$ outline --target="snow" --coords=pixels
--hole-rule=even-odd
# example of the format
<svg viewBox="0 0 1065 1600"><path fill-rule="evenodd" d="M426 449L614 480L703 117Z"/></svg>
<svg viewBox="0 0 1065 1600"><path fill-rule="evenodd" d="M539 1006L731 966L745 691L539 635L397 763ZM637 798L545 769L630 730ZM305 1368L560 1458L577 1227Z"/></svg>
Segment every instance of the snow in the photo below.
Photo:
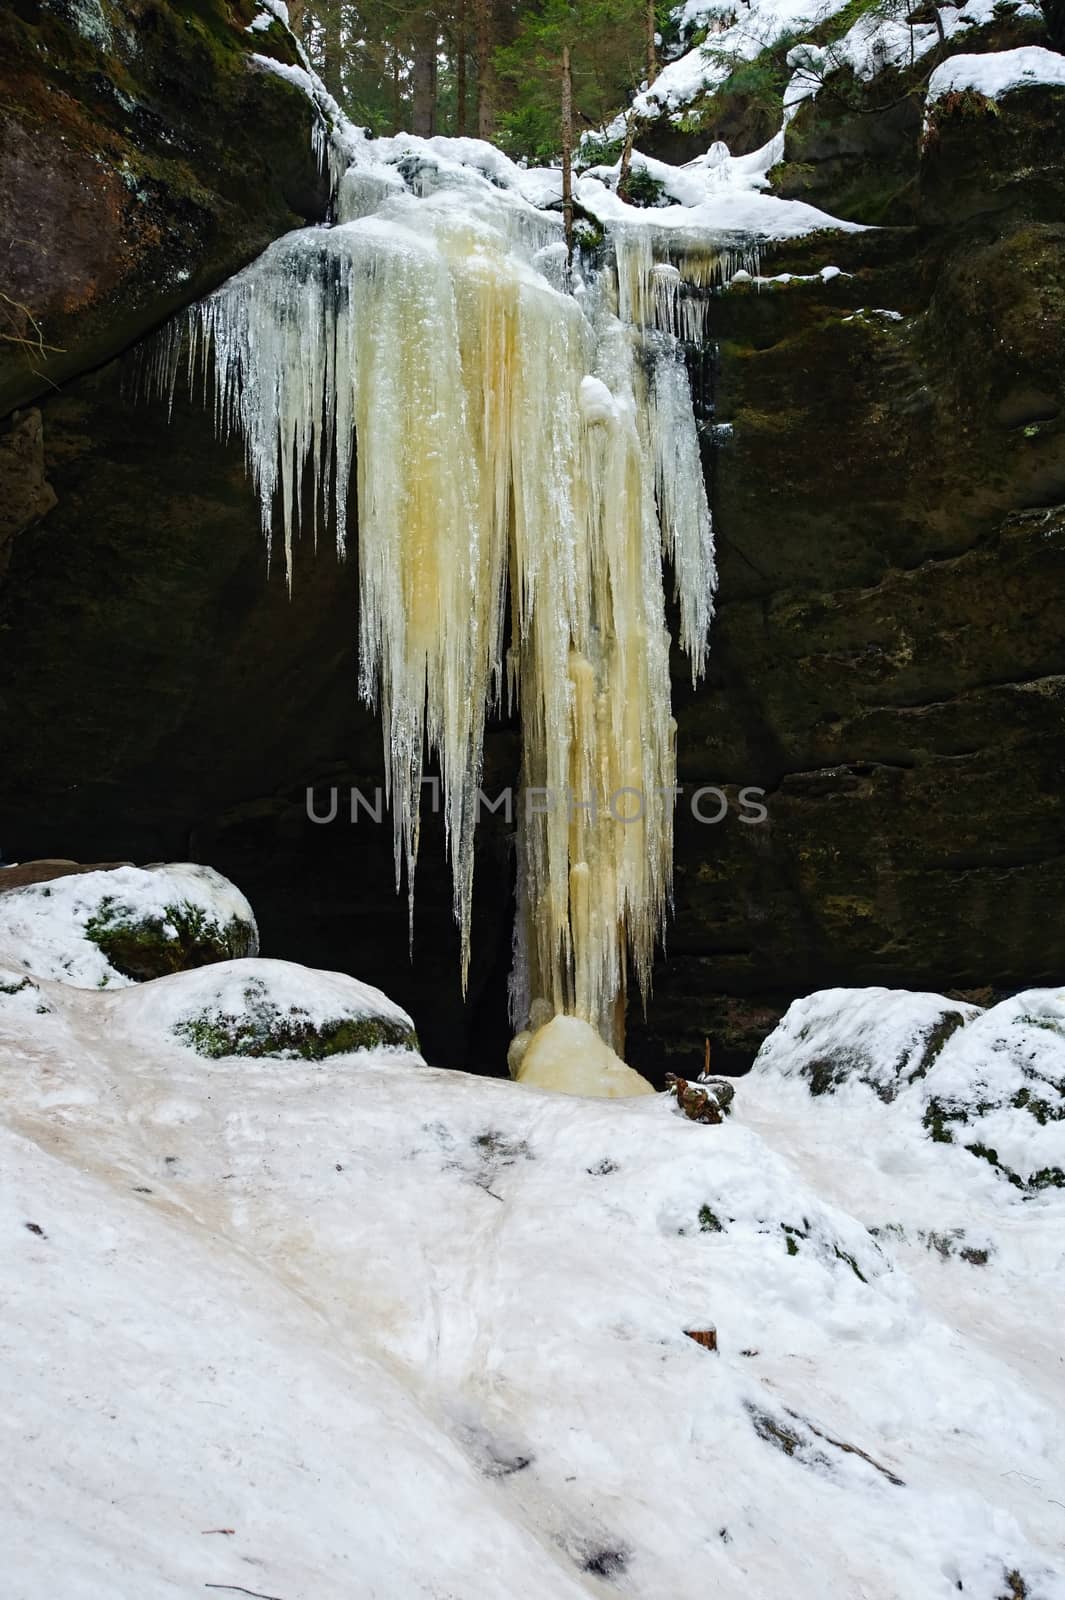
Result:
<svg viewBox="0 0 1065 1600"><path fill-rule="evenodd" d="M903 314L895 310L886 308L871 308L861 307L841 320L845 323L864 320L871 317L879 317L891 322L900 322L904 320Z"/></svg>
<svg viewBox="0 0 1065 1600"><path fill-rule="evenodd" d="M935 995L872 989L823 991L793 1003L779 1026L761 1048L752 1078L768 1084L805 1082L810 1094L848 1105L861 1104L871 1090L892 1108L885 1127L893 1136L955 1145L964 1163L987 1162L992 1187L1015 1191L1034 1204L1052 1187L1065 1188L1065 990L1030 989L984 1010Z"/></svg>
<svg viewBox="0 0 1065 1600"><path fill-rule="evenodd" d="M831 989L796 1000L762 1047L757 1062L759 1072L779 1074L782 1078L810 1079L827 1065L829 1077L867 1083L885 1100L894 1099L899 1088L921 1069L930 1042L946 1022L954 1027L981 1014L975 1005L948 1001L938 995L873 987L864 989Z"/></svg>
<svg viewBox="0 0 1065 1600"><path fill-rule="evenodd" d="M625 203L597 177L585 175L574 185L580 203L600 221L644 229L662 241L673 238L679 246L687 234L693 242L706 235L761 242L796 238L822 230L845 232L863 231L865 225L837 218L809 204L759 192L752 184L764 175L756 173L746 178L730 157L729 167L706 169L701 199L689 203L653 208L639 208ZM775 162L767 158L767 168ZM695 175L686 171L689 181Z"/></svg>
<svg viewBox="0 0 1065 1600"><path fill-rule="evenodd" d="M933 104L947 94L972 90L993 100L1010 91L1035 85L1065 86L1065 55L1037 46L1027 46L1011 50L977 55L957 55L941 63L934 71L928 85L927 102Z"/></svg>
<svg viewBox="0 0 1065 1600"><path fill-rule="evenodd" d="M159 922L164 937L177 936L169 917L174 908L198 910L222 931L234 919L247 927L254 941L258 937L252 908L237 887L210 867L185 862L142 868L133 866L70 875L5 891L0 868L0 958L24 973L91 988L128 986L134 981L113 968L101 948L86 935L86 925L94 918L110 913L132 923Z"/></svg>
<svg viewBox="0 0 1065 1600"><path fill-rule="evenodd" d="M145 998L162 984L105 996L40 980L51 1013L0 1017L0 1203L5 1340L0 1428L8 1485L0 1523L11 1600L167 1600L226 1583L286 1600L566 1599L618 1593L644 1600L747 1594L763 1599L1000 1600L1017 1572L1033 1600L1062 1600L1062 1396L1061 1192L1027 1198L965 1150L933 1141L860 1082L814 1098L801 1077L764 1066L738 1085L734 1116L715 1128L689 1123L666 1096L591 1101L366 1055L357 1072L293 1063L204 1062L175 1044ZM885 1060L907 1032L901 997L886 1014ZM715 1326L716 1354L685 1335ZM821 1008L849 1014L839 990Z"/></svg>
<svg viewBox="0 0 1065 1600"><path fill-rule="evenodd" d="M954 1108L966 1112L966 1123L954 1126L954 1137L971 1149L975 1143L995 1152L1002 1169L1030 1185L1038 1172L1057 1171L1065 1182L1065 990L1028 990L996 1005L949 1040L924 1083L924 1097L949 1113Z"/></svg>
<svg viewBox="0 0 1065 1600"><path fill-rule="evenodd" d="M411 1017L378 989L345 974L310 970L296 964L272 959L250 958L218 963L157 979L108 999L106 1012L110 1028L136 1031L139 1026L180 1040L187 1026L201 1017L219 1017L234 1021L264 1013L314 1028L344 1020L384 1019L413 1030Z"/></svg>
<svg viewBox="0 0 1065 1600"><path fill-rule="evenodd" d="M933 22L922 23L911 29L904 19L880 18L870 13L858 21L840 43L830 48L831 66L850 65L861 80L869 81L886 68L906 66L922 59L939 44L939 32ZM943 6L938 9L944 35L948 42L989 24L999 17L999 0L968 0L964 6ZM1020 4L1009 6L1012 18L1042 18L1041 8L1030 0L1021 0Z"/></svg>
<svg viewBox="0 0 1065 1600"><path fill-rule="evenodd" d="M714 21L728 25L712 30L706 42L707 48L751 61L786 34L827 20L843 9L848 0L753 0L750 5L733 0L711 0L710 5L691 0L675 14L686 27L699 27ZM728 66L709 60L700 45L662 67L653 85L636 96L632 106L640 118L654 118L664 110L680 111L709 89L714 88L728 76Z"/></svg>
<svg viewBox="0 0 1065 1600"><path fill-rule="evenodd" d="M740 5L730 0L690 0L673 14L684 30L711 25L707 41L664 65L653 85L634 96L631 108L639 118L653 120L665 112L677 120L692 103L725 82L733 59L752 60L790 33L823 26L845 8L847 0L755 0ZM841 38L824 47L802 42L789 51L788 63L796 70L782 98L785 124L803 100L819 92L821 77L847 66L866 83L885 70L914 64L936 47L941 36L933 20L909 26L902 7L895 16L875 9L862 15ZM950 42L996 20L1001 0L968 0L963 6L945 5L938 9L944 37ZM1041 18L1041 10L1034 0L1022 0L1009 8L1015 18ZM984 61L992 57L959 57L941 64L933 78L949 71L954 59ZM613 138L624 133L624 118L618 118L608 131ZM1054 67L1032 63L1036 72L1058 70ZM1054 53L1031 47L1035 54L1054 57ZM1026 74L1019 82L1062 80L1030 78ZM1027 54L1025 50L1005 52L1004 57Z"/></svg>

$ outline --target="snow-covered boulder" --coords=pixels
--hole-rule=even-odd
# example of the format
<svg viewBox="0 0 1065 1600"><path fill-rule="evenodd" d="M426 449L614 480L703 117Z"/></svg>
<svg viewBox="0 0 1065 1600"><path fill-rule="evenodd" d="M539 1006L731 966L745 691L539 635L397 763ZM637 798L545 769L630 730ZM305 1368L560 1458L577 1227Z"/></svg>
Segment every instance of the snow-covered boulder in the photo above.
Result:
<svg viewBox="0 0 1065 1600"><path fill-rule="evenodd" d="M857 989L841 988L819 991L794 1001L775 1030L762 1045L754 1066L755 1073L805 1080L812 1095L832 1094L843 1083L855 1081L868 1085L884 1101L892 1101L905 1086L923 1077L954 1032L981 1012L978 1006L950 1000L937 994L871 987Z"/></svg>
<svg viewBox="0 0 1065 1600"><path fill-rule="evenodd" d="M1025 991L986 1010L933 994L873 989L819 991L794 1003L759 1051L749 1084L764 1097L781 1088L830 1098L839 1137L847 1116L864 1117L864 1139L885 1143L952 1145L988 1162L998 1180L1007 1180L1022 1199L1049 1188L1065 1188L1065 988ZM869 1109L868 1090L891 1108L874 1118Z"/></svg>
<svg viewBox="0 0 1065 1600"><path fill-rule="evenodd" d="M936 67L928 81L927 104L931 106L947 96L974 93L993 101L1000 96L1022 88L1038 86L1065 87L1065 55L1039 46L1025 46L1010 50L952 56Z"/></svg>
<svg viewBox="0 0 1065 1600"><path fill-rule="evenodd" d="M384 1049L410 1053L419 1050L412 1018L381 991L344 974L320 971L278 960L248 959L231 961L162 979L111 1000L112 1013L128 1030L181 1044L207 1058L248 1057L311 1061Z"/></svg>
<svg viewBox="0 0 1065 1600"><path fill-rule="evenodd" d="M90 988L119 987L237 957L254 956L258 950L258 932L251 906L237 887L211 867L186 863L138 867L129 865L65 875L4 890L4 872L0 869L0 949L8 960L33 976Z"/></svg>
<svg viewBox="0 0 1065 1600"><path fill-rule="evenodd" d="M978 1016L948 1040L922 1086L925 1127L934 1140L957 1143L986 1160L1015 1186L1031 1191L1065 1186L1065 989L1033 989L1011 997Z"/></svg>

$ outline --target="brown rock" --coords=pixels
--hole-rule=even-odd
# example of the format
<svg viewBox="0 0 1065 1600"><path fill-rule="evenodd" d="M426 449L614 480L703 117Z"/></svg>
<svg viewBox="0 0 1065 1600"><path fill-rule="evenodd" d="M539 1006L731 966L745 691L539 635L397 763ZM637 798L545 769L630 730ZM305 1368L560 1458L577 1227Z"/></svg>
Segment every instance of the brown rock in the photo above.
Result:
<svg viewBox="0 0 1065 1600"><path fill-rule="evenodd" d="M0 869L0 893L6 892L38 883L51 881L71 875L77 875L100 871L107 871L133 864L128 862L112 862L88 864L58 859L43 859Z"/></svg>
<svg viewBox="0 0 1065 1600"><path fill-rule="evenodd" d="M23 413L15 412L8 430L0 435L0 578L2 578L10 559L10 547L13 538L47 513L56 503L56 495L45 475L42 417L39 410L33 409Z"/></svg>

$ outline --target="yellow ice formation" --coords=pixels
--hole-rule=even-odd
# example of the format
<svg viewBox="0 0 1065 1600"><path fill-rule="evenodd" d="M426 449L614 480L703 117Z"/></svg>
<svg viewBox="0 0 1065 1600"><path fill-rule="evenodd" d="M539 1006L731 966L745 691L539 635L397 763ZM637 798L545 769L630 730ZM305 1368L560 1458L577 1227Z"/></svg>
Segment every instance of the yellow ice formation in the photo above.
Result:
<svg viewBox="0 0 1065 1600"><path fill-rule="evenodd" d="M660 235L631 228L601 249L601 266L569 272L559 219L475 175L411 180L409 170L355 168L342 183L340 225L292 234L193 312L194 362L213 364L220 427L243 435L268 534L279 501L290 582L294 528L312 489L317 520L332 516L341 549L346 538L346 487L354 467L358 527L360 692L380 709L394 826L397 882L416 865L420 787L428 752L438 758L466 979L475 833L486 715L509 693L521 711L524 791L516 797L519 920L512 991L516 1025L524 1027L534 996L618 1042L629 966L645 990L671 895L675 758L664 579L667 561L674 572L682 642L697 678L705 663L715 577L710 519L681 338L700 325L705 304L685 286L706 284L720 268L721 252L684 246L671 259Z"/></svg>

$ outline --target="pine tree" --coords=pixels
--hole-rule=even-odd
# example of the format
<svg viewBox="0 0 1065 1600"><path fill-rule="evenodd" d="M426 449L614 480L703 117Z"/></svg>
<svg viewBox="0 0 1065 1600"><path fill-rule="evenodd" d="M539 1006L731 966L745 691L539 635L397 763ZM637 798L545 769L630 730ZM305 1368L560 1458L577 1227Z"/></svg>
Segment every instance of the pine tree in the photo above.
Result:
<svg viewBox="0 0 1065 1600"><path fill-rule="evenodd" d="M495 60L502 91L499 124L501 141L512 154L536 161L553 160L560 152L560 74L563 49L568 46L571 55L573 112L576 128L594 129L613 117L645 74L646 59L646 0L541 0L518 11L516 34L511 44L497 49Z"/></svg>

